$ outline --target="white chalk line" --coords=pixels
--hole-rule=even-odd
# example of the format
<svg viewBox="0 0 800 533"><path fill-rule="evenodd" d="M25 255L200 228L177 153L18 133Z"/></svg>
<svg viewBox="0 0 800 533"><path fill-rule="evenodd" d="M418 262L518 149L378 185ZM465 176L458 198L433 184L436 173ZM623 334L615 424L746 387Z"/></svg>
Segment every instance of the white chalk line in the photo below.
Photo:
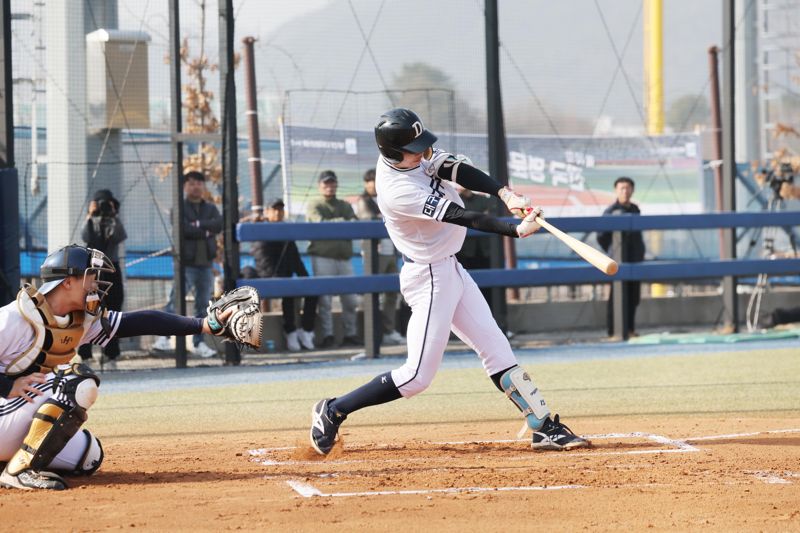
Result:
<svg viewBox="0 0 800 533"><path fill-rule="evenodd" d="M348 492L324 493L309 483L295 480L289 480L285 482L301 496L306 498L317 497L354 497L400 495L421 495L441 493L447 494L468 493L497 492L536 491L568 490L586 488L582 485L527 486L511 487L458 487L439 489L397 490Z"/></svg>
<svg viewBox="0 0 800 533"><path fill-rule="evenodd" d="M751 432L731 434L727 434L708 436L702 436L682 439L687 442L704 441L715 440L723 440L746 437L756 436L766 434L800 433L800 429L781 429L777 430L772 430Z"/></svg>
<svg viewBox="0 0 800 533"><path fill-rule="evenodd" d="M598 440L618 438L642 438L670 447L645 450L611 451L605 452L569 452L566 457L584 456L646 455L651 454L699 452L700 450L684 441L672 439L664 436L641 432L617 433L590 435L584 437L592 440ZM298 465L324 465L335 464L339 465L369 463L399 463L430 462L432 458L344 459L339 459L320 461L311 461L295 460L281 461L268 457L260 458L273 452L297 449L297 445L292 447L264 448L249 451L249 455L257 462L265 466ZM462 446L480 444L503 444L523 442L527 443L528 439L501 439L497 440L447 441L429 443L430 446ZM532 459L530 454L525 456L503 458L508 461L523 461ZM371 448L371 450L392 449L389 445ZM441 458L440 460L450 462L453 458ZM539 456L540 452L530 452Z"/></svg>

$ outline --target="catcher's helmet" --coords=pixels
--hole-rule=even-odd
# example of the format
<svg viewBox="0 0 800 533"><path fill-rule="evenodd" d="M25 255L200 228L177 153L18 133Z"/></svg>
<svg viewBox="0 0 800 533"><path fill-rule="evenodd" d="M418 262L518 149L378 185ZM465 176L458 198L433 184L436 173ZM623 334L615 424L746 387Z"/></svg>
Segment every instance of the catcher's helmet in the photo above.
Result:
<svg viewBox="0 0 800 533"><path fill-rule="evenodd" d="M437 137L431 132L425 128L421 120L413 111L402 108L396 108L383 113L374 129L376 141L381 154L391 162L397 163L403 160L403 152L412 153L419 153L423 152L437 141Z"/></svg>
<svg viewBox="0 0 800 533"><path fill-rule="evenodd" d="M85 279L87 275L95 274L94 286L87 296L85 310L93 315L99 311L101 302L112 286L112 282L100 279L103 274L116 272L113 264L105 254L98 250L77 245L71 244L55 251L48 255L40 267L40 276L43 282L38 291L42 294L46 294L56 288L69 276L80 276Z"/></svg>

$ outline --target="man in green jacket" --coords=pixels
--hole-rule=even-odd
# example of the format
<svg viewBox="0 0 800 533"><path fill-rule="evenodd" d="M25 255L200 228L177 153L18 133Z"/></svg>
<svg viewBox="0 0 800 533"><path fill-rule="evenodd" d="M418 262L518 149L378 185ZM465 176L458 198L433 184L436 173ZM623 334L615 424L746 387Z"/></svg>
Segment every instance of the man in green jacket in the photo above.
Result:
<svg viewBox="0 0 800 533"><path fill-rule="evenodd" d="M322 240L311 241L307 250L311 259L314 276L350 276L354 275L351 260L353 253L352 240ZM310 201L307 206L307 221L312 222L326 222L356 220L356 216L351 205L345 201L336 198L338 179L334 171L326 170L319 174L318 185L321 196ZM357 335L356 322L357 294L344 294L339 296L341 302L344 336L342 346L358 346L364 344ZM329 348L335 345L331 307L332 298L329 294L319 297L318 315L322 332L321 348Z"/></svg>

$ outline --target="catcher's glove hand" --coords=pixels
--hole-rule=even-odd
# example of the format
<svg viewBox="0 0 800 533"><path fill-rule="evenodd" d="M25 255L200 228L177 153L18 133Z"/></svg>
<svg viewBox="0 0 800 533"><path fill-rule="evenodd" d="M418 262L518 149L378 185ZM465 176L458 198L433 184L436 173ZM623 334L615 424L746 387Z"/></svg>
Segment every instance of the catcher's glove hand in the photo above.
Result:
<svg viewBox="0 0 800 533"><path fill-rule="evenodd" d="M216 302L211 302L207 310L207 320L209 328L214 335L221 336L238 343L256 348L260 348L262 340L262 324L260 308L260 299L255 287L244 286L225 293ZM232 312L228 315L224 312L232 309Z"/></svg>

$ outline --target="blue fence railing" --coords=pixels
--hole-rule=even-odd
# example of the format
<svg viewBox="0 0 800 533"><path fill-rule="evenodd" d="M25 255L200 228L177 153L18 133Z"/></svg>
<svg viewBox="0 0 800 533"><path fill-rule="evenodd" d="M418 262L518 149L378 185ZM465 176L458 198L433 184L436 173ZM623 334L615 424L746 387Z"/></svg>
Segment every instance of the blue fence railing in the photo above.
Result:
<svg viewBox="0 0 800 533"><path fill-rule="evenodd" d="M621 265L618 273L611 278L590 266L578 266L566 268L509 269L491 269L471 272L478 285L489 287L510 287L598 283L620 280L656 281L714 279L726 276L750 276L762 273L771 275L800 273L800 259L739 259L735 260L657 261ZM547 219L554 225L566 232L662 230L778 226L792 230L800 224L800 212L795 211L779 212L727 213L687 215L576 217ZM383 222L375 221L329 223L244 223L237 226L237 237L240 242L327 239L380 239L388 236ZM320 294L369 293L397 291L399 287L398 275L347 276L346 277L278 278L239 280L239 285L252 285L265 297L302 296ZM542 229L533 238L546 232Z"/></svg>

